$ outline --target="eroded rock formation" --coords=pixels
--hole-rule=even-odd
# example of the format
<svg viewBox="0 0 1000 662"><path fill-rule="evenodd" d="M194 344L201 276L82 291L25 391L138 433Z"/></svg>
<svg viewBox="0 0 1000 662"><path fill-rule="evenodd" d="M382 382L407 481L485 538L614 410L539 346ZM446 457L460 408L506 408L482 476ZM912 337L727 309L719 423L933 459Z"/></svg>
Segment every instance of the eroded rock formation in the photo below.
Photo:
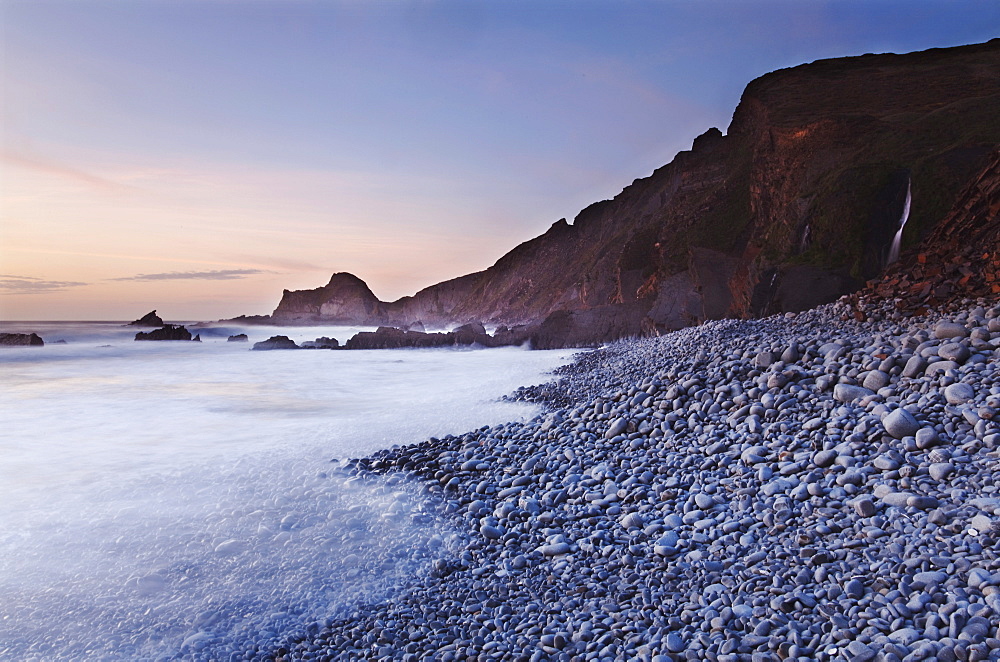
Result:
<svg viewBox="0 0 1000 662"><path fill-rule="evenodd" d="M705 319L754 316L801 310L832 300L882 273L909 189L913 202L903 236L904 252L929 235L948 237L956 217L949 214L963 192L980 174L1000 140L1000 39L985 44L900 55L872 55L821 61L768 74L748 84L726 134L711 128L667 165L632 183L613 199L596 203L581 211L571 224L561 219L540 236L516 247L486 270L439 283L395 302L380 302L363 281L350 274L335 274L326 287L285 293L269 322L282 324L333 323L405 326L418 321L435 326L477 321L506 325L534 325L533 335L544 346L574 345L679 328ZM977 218L991 211L988 205L966 210Z"/></svg>
<svg viewBox="0 0 1000 662"><path fill-rule="evenodd" d="M156 314L156 310L154 310L142 317L129 323L129 326L160 327L164 325L164 321Z"/></svg>

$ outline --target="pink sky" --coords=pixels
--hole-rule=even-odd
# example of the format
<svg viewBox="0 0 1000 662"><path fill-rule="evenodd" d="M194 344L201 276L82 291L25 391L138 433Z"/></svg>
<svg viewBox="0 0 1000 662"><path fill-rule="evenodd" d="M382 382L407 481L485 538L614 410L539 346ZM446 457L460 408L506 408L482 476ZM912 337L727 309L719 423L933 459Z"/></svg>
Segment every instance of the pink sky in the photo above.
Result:
<svg viewBox="0 0 1000 662"><path fill-rule="evenodd" d="M906 51L987 40L1000 21L996 2L747 2L429 3L145 2L8 0L0 17L0 319L133 319L154 308L172 320L210 319L271 312L283 290L319 287L336 271L350 271L368 282L377 296L389 301L444 279L486 268L506 251L661 166L711 125L725 129L746 82L768 71L810 60L875 51Z"/></svg>

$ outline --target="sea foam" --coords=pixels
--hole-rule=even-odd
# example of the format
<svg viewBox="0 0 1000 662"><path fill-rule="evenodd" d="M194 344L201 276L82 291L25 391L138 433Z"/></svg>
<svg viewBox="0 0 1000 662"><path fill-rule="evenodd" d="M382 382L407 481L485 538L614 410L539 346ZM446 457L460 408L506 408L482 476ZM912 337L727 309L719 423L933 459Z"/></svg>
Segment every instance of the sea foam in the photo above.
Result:
<svg viewBox="0 0 1000 662"><path fill-rule="evenodd" d="M545 372L569 359L569 352L528 352L520 349L251 352L245 343L226 343L224 335L243 330L255 341L267 337L271 329L225 329L202 333L203 342L133 343L131 330L114 325L43 328L43 337L66 336L68 344L1 351L0 455L6 480L0 489L4 504L0 520L0 657L20 659L234 659L253 646L272 643L365 601L386 598L403 577L426 571L433 559L455 552L457 535L431 516L421 488L400 479L369 481L346 480L331 459L356 456L381 448L533 415L533 406L496 400L521 384L546 380ZM282 330L296 340L345 334L343 329Z"/></svg>

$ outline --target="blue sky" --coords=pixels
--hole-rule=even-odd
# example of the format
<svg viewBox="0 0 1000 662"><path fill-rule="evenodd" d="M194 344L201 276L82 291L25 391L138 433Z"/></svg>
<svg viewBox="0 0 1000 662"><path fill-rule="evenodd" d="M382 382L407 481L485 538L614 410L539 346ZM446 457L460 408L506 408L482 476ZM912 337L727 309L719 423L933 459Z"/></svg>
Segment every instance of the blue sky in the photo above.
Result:
<svg viewBox="0 0 1000 662"><path fill-rule="evenodd" d="M282 290L319 286L335 271L353 271L384 299L393 299L440 280L487 267L508 249L662 165L711 125L725 129L747 81L768 71L821 58L974 43L1000 35L1000 3L991 2L734 2L494 2L104 1L3 0L0 127L0 319L131 319L155 307L168 318L210 318L271 311Z"/></svg>

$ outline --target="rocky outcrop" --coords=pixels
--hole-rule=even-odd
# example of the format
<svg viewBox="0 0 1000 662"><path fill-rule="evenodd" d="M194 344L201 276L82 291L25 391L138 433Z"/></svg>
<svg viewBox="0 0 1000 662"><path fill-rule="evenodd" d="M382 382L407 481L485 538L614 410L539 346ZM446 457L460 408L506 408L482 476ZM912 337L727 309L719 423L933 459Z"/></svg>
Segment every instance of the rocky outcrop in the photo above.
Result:
<svg viewBox="0 0 1000 662"><path fill-rule="evenodd" d="M482 324L474 323L461 326L453 331L445 333L434 333L383 326L372 332L359 332L345 343L345 349L379 349L424 348L480 345L486 347L498 346L513 343L496 341L493 337L489 336Z"/></svg>
<svg viewBox="0 0 1000 662"><path fill-rule="evenodd" d="M137 320L130 322L128 326L159 327L164 326L164 321L156 314L156 310L154 310Z"/></svg>
<svg viewBox="0 0 1000 662"><path fill-rule="evenodd" d="M541 235L516 247L486 270L439 283L395 302L380 302L361 279L338 273L321 289L285 293L271 318L278 323L342 323L402 326L415 322L441 326L478 320L503 326L534 325L539 345L592 343L623 336L659 333L708 319L755 316L806 309L832 300L881 275L909 193L912 203L901 241L905 252L930 235L946 237L956 217L949 214L965 188L979 176L1000 140L995 108L1000 107L1000 39L984 44L901 55L883 54L820 61L768 74L748 84L726 134L714 128L695 139L691 150L679 153L671 163L632 183L613 199L587 206L570 224L563 218ZM989 205L972 206L966 211L977 219L991 212Z"/></svg>
<svg viewBox="0 0 1000 662"><path fill-rule="evenodd" d="M161 328L148 332L138 332L133 340L138 341L200 341L200 336L192 337L190 332L183 326L177 325L165 324Z"/></svg>
<svg viewBox="0 0 1000 662"><path fill-rule="evenodd" d="M242 334L237 334L228 336L227 342L248 342L248 338L247 334L240 333Z"/></svg>
<svg viewBox="0 0 1000 662"><path fill-rule="evenodd" d="M45 341L35 333L26 334L24 333L0 333L0 346L43 346Z"/></svg>
<svg viewBox="0 0 1000 662"><path fill-rule="evenodd" d="M271 316L271 323L288 324L306 324L311 323L377 325L386 319L385 304L378 300L367 285L358 277L348 273L335 273L325 286L314 290L294 291L285 290L281 300Z"/></svg>
<svg viewBox="0 0 1000 662"><path fill-rule="evenodd" d="M286 336L280 335L276 335L266 340L255 343L251 349L259 351L272 350L297 349L301 349L296 343Z"/></svg>
<svg viewBox="0 0 1000 662"><path fill-rule="evenodd" d="M319 337L312 341L306 341L301 344L302 349L340 349L340 345L338 339L325 337Z"/></svg>

